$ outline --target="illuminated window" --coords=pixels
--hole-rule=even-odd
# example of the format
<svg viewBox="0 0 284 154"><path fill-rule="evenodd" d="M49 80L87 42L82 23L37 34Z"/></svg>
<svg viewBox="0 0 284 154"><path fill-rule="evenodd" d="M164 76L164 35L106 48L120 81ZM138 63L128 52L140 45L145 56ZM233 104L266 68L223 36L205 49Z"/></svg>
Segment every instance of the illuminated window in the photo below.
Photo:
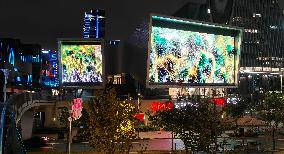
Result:
<svg viewBox="0 0 284 154"><path fill-rule="evenodd" d="M256 18L260 18L261 16L261 14L257 13L253 13L253 17Z"/></svg>
<svg viewBox="0 0 284 154"><path fill-rule="evenodd" d="M114 79L113 84L121 84L121 76L114 76Z"/></svg>
<svg viewBox="0 0 284 154"><path fill-rule="evenodd" d="M270 25L270 27L269 25L270 29L277 29L278 27L274 25Z"/></svg>

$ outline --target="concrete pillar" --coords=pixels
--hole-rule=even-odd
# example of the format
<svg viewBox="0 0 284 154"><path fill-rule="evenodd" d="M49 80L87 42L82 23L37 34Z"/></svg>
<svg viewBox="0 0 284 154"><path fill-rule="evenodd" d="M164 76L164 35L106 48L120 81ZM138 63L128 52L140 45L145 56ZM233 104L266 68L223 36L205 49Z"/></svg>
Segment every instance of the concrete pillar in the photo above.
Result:
<svg viewBox="0 0 284 154"><path fill-rule="evenodd" d="M25 112L21 119L21 123L22 135L22 139L25 140L31 138L32 136L33 123L34 119L34 111L29 111Z"/></svg>
<svg viewBox="0 0 284 154"><path fill-rule="evenodd" d="M53 106L46 106L44 107L45 117L45 121L44 126L47 127L59 127L60 125L60 123L57 118L58 118L58 116L56 112L56 108Z"/></svg>

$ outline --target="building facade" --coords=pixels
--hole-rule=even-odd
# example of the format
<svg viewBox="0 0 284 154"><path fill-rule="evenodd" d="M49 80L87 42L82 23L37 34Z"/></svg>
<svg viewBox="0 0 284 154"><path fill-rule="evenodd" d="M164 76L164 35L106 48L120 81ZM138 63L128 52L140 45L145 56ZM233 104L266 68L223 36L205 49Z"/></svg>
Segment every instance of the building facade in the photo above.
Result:
<svg viewBox="0 0 284 154"><path fill-rule="evenodd" d="M277 0L254 0L250 1L240 0L235 0L232 13L231 19L229 24L243 28L244 32L243 37L240 66L240 93L247 94L256 94L268 91L282 91L282 78L284 66L284 46L283 42L284 38L284 16L280 8L279 1Z"/></svg>
<svg viewBox="0 0 284 154"><path fill-rule="evenodd" d="M85 12L84 16L83 33L83 38L103 38L105 35L105 11L103 10L95 9L97 10L92 10L89 12Z"/></svg>
<svg viewBox="0 0 284 154"><path fill-rule="evenodd" d="M34 44L25 44L21 43L21 41L17 39L3 38L4 39L0 39L0 43L1 69L8 69L9 71L9 75L7 81L7 90L11 92L15 92L15 90L24 89L34 88L39 87L39 83L41 64L41 60L40 55L41 49L40 45Z"/></svg>
<svg viewBox="0 0 284 154"><path fill-rule="evenodd" d="M244 30L241 60L241 65L242 69L246 70L257 71L280 71L284 66L284 46L283 42L284 36L284 24L283 26L284 17L280 8L278 0L255 0L251 1L241 0L235 0L233 15L231 20L231 24L235 26L242 27Z"/></svg>
<svg viewBox="0 0 284 154"><path fill-rule="evenodd" d="M55 88L59 86L58 62L58 55L56 51L50 50L46 50L42 49L42 63L41 78L41 82L42 86L46 87L47 88Z"/></svg>

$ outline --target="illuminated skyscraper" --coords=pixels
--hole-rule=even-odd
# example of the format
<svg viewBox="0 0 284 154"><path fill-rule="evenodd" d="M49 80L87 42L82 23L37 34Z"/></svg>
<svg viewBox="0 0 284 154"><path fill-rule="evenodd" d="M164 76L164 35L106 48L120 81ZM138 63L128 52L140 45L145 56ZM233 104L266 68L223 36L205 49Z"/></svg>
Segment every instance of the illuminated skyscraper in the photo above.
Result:
<svg viewBox="0 0 284 154"><path fill-rule="evenodd" d="M25 44L21 43L21 41L17 39L7 38L0 38L0 67L5 69L9 69L9 76L8 81L7 88L12 88L11 93L13 91L12 89L17 90L15 89L35 88L39 87L39 83L41 64L41 58L39 54L40 54L41 46L37 44Z"/></svg>
<svg viewBox="0 0 284 154"><path fill-rule="evenodd" d="M60 86L59 85L58 72L58 55L56 51L48 50L46 50L42 49L42 55L41 53L42 58L42 62L41 77L41 82L42 86L47 87L51 87L51 88Z"/></svg>
<svg viewBox="0 0 284 154"><path fill-rule="evenodd" d="M105 11L103 10L95 9L97 10L92 10L89 12L85 12L84 18L83 31L83 38L103 38L105 35Z"/></svg>

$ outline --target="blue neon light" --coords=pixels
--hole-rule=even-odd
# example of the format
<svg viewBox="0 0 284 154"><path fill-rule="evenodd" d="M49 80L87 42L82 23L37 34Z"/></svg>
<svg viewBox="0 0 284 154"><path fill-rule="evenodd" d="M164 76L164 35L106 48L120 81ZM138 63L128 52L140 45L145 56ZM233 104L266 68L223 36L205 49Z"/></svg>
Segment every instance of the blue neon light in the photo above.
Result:
<svg viewBox="0 0 284 154"><path fill-rule="evenodd" d="M10 48L9 53L9 60L8 58L9 63L13 65L14 67L14 52L13 48ZM8 48L9 48L9 47L8 46Z"/></svg>
<svg viewBox="0 0 284 154"><path fill-rule="evenodd" d="M28 82L27 80L28 85L30 83L32 83L32 75L30 73L28 76Z"/></svg>
<svg viewBox="0 0 284 154"><path fill-rule="evenodd" d="M21 80L22 79L18 76L17 78L16 76L16 81L20 82Z"/></svg>
<svg viewBox="0 0 284 154"><path fill-rule="evenodd" d="M50 51L49 54L49 62L47 64L49 68L43 72L41 82L42 85L50 88L53 87L57 87L59 86L58 73L58 64L56 51Z"/></svg>
<svg viewBox="0 0 284 154"><path fill-rule="evenodd" d="M99 17L98 19L99 16L97 14L96 19L96 38L99 38Z"/></svg>

